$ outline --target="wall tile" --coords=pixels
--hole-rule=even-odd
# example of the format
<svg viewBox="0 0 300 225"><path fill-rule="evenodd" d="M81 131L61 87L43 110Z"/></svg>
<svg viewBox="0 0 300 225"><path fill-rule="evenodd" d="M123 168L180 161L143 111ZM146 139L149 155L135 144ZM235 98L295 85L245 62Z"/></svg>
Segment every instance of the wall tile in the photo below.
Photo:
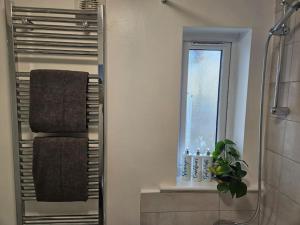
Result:
<svg viewBox="0 0 300 225"><path fill-rule="evenodd" d="M231 195L229 194L220 194L220 210L253 210L256 208L257 202L257 193L253 192L247 192L249 193L245 196L241 198L237 199L232 199Z"/></svg>
<svg viewBox="0 0 300 225"><path fill-rule="evenodd" d="M221 211L220 214L220 219L225 222L225 221L230 222L237 222L239 223L248 221L254 214L254 211ZM253 219L255 220L248 225L256 225L258 224L258 220L257 219Z"/></svg>
<svg viewBox="0 0 300 225"><path fill-rule="evenodd" d="M276 225L298 225L300 222L300 206L294 202L284 195L283 194L279 194L278 201L278 210L277 221Z"/></svg>
<svg viewBox="0 0 300 225"><path fill-rule="evenodd" d="M281 4L281 0L275 0L275 13L280 11L281 10L282 10Z"/></svg>
<svg viewBox="0 0 300 225"><path fill-rule="evenodd" d="M176 193L147 193L141 195L141 212L171 212L186 211L219 210L219 200L218 193L214 192L190 193L184 193L178 192Z"/></svg>
<svg viewBox="0 0 300 225"><path fill-rule="evenodd" d="M286 37L285 36L285 40L286 44L291 44L293 43L295 39L295 35L297 31L296 22L296 18L294 14L293 16L291 16L288 22L288 25L290 29L290 31Z"/></svg>
<svg viewBox="0 0 300 225"><path fill-rule="evenodd" d="M288 159L283 158L282 162L282 166L280 182L280 191L288 196L292 199L300 204L300 181L299 177L300 173L300 164L294 162Z"/></svg>
<svg viewBox="0 0 300 225"><path fill-rule="evenodd" d="M280 176L281 170L281 166L282 158L281 156L277 154L267 150L264 157L265 161L264 169L263 178L265 182L266 183L274 187L279 187Z"/></svg>
<svg viewBox="0 0 300 225"><path fill-rule="evenodd" d="M268 122L267 135L267 142L266 140L267 149L271 150L278 153L282 153L283 151L283 147L285 131L285 125L286 121L284 120L279 119L275 118L269 118Z"/></svg>
<svg viewBox="0 0 300 225"><path fill-rule="evenodd" d="M269 185L265 185L265 189L262 198L261 217L261 225L275 225L276 223L277 210L278 200L278 190L274 188Z"/></svg>
<svg viewBox="0 0 300 225"><path fill-rule="evenodd" d="M290 110L290 113L287 118L290 120L297 121L299 121L300 123L300 100L299 102L300 96L300 82L294 82L290 83L289 91L289 95L288 106Z"/></svg>
<svg viewBox="0 0 300 225"><path fill-rule="evenodd" d="M300 143L300 123L296 122L288 121L286 123L286 131L284 145L284 150L283 155L300 163L300 153L299 149Z"/></svg>
<svg viewBox="0 0 300 225"><path fill-rule="evenodd" d="M201 212L178 212L174 214L175 213L161 213L161 217L159 221L159 225L169 225L173 221L172 225L212 225L218 221L219 219L219 212L217 211L203 211Z"/></svg>
<svg viewBox="0 0 300 225"><path fill-rule="evenodd" d="M293 51L291 67L290 81L300 81L300 66L299 62L300 54L300 42L298 42L293 45Z"/></svg>
<svg viewBox="0 0 300 225"><path fill-rule="evenodd" d="M295 42L300 42L300 17L299 13L296 13L292 16L295 17L294 33L294 42L297 43Z"/></svg>
<svg viewBox="0 0 300 225"><path fill-rule="evenodd" d="M159 220L159 213L141 213L140 219L141 219L140 225L157 225Z"/></svg>
<svg viewBox="0 0 300 225"><path fill-rule="evenodd" d="M168 212L164 213L159 213L159 217L157 225L175 225L176 223L176 213L174 212Z"/></svg>

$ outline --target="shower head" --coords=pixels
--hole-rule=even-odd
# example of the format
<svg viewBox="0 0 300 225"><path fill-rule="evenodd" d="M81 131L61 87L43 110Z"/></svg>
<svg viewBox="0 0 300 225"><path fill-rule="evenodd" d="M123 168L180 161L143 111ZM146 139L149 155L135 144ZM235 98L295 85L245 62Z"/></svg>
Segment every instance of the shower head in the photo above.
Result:
<svg viewBox="0 0 300 225"><path fill-rule="evenodd" d="M281 32L280 32L284 26L284 25L293 13L299 9L300 7L300 0L295 0L295 1L291 3L288 7L286 12L272 28L271 27L270 34L274 35L278 33L278 32L283 33Z"/></svg>

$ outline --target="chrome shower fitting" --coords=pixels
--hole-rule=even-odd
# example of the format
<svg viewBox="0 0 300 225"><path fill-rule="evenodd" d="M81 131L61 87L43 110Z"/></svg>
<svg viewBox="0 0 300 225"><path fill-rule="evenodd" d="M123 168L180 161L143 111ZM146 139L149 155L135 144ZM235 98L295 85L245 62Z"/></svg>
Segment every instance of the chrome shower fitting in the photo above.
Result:
<svg viewBox="0 0 300 225"><path fill-rule="evenodd" d="M284 6L284 14L274 26L269 31L271 35L281 35L279 36L285 35L289 32L289 28L285 25L288 20L292 15L292 14L300 8L300 0L296 0L289 5L286 1L282 1L282 5Z"/></svg>

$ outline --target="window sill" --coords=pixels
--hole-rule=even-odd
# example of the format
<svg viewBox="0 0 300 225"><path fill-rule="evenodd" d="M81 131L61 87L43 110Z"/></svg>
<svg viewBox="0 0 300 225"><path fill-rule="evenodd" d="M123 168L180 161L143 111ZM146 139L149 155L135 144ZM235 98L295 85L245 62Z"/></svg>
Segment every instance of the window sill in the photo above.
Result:
<svg viewBox="0 0 300 225"><path fill-rule="evenodd" d="M185 182L181 181L174 185L165 185L167 184L160 185L160 192L217 192L217 182L213 181L209 182ZM247 182L248 188L248 192L257 192L258 190L258 186L257 182ZM264 185L262 185L262 186L264 190Z"/></svg>

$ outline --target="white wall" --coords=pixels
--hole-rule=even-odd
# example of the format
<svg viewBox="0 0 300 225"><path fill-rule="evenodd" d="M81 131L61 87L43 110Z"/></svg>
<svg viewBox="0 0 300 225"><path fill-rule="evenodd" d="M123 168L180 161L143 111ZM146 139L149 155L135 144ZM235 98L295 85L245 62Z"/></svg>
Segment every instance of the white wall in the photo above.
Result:
<svg viewBox="0 0 300 225"><path fill-rule="evenodd" d="M16 225L16 213L15 206L14 185L13 162L12 139L12 133L11 129L12 125L11 118L10 91L9 87L10 87L8 68L7 48L6 35L6 24L4 4L4 0L0 0L0 50L0 85L1 83L0 92L0 125L1 129L0 136L0 225Z"/></svg>
<svg viewBox="0 0 300 225"><path fill-rule="evenodd" d="M139 225L139 196L141 188L157 188L159 184L166 183L175 184L176 170L176 156L178 139L181 65L182 33L184 26L243 27L253 28L252 51L250 68L249 91L248 96L245 140L245 159L251 162L252 174L257 168L257 151L259 99L259 92L263 52L265 38L272 21L274 9L273 0L229 0L225 1L215 0L170 0L170 5L162 5L159 0L107 0L107 71L106 162L106 172L107 178L106 189L107 225Z"/></svg>

